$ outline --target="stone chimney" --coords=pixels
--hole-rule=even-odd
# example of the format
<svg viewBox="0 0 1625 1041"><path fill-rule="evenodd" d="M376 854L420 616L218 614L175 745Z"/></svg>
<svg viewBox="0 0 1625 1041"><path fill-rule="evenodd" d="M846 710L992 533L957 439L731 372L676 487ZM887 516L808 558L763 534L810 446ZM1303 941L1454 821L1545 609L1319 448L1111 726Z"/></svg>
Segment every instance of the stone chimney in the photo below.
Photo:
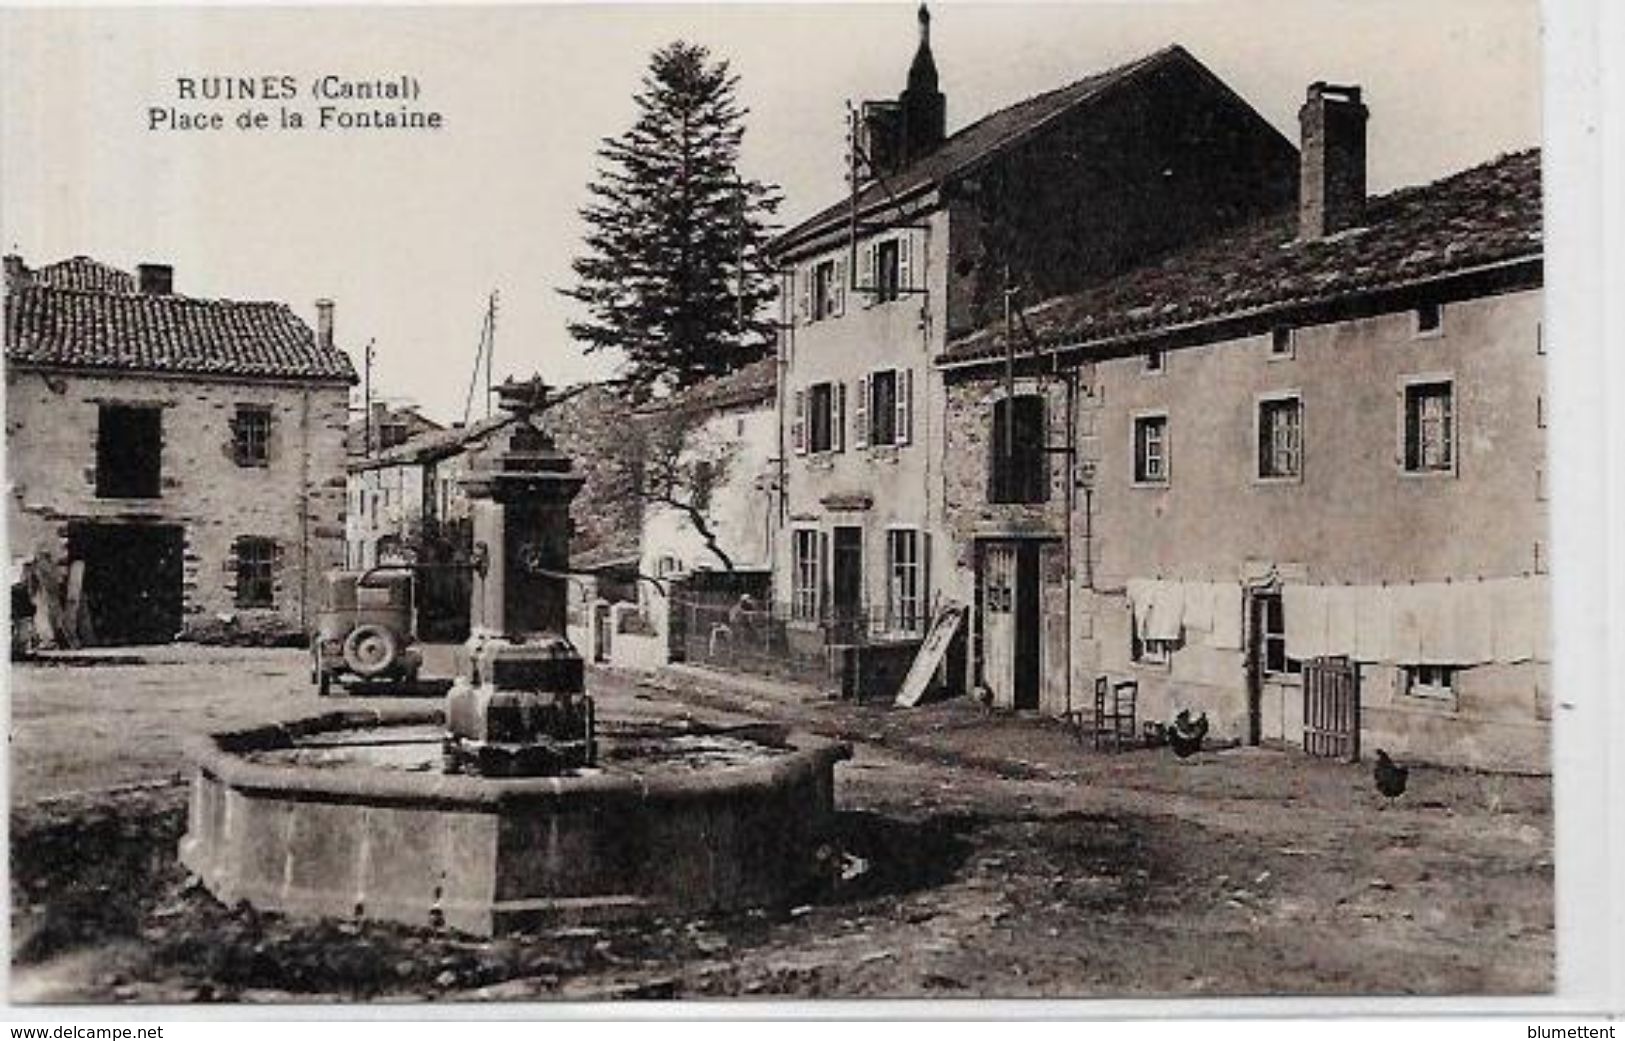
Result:
<svg viewBox="0 0 1625 1041"><path fill-rule="evenodd" d="M172 265L152 263L141 263L137 269L137 283L139 292L144 295L171 295L173 291L173 282L174 274Z"/></svg>
<svg viewBox="0 0 1625 1041"><path fill-rule="evenodd" d="M1366 126L1368 111L1361 101L1361 88L1317 82L1309 85L1307 98L1299 114L1301 132L1299 238L1307 241L1363 224L1366 193Z"/></svg>
<svg viewBox="0 0 1625 1041"><path fill-rule="evenodd" d="M316 333L317 345L324 350L331 350L334 345L334 304L332 300L323 298L316 301L317 325Z"/></svg>

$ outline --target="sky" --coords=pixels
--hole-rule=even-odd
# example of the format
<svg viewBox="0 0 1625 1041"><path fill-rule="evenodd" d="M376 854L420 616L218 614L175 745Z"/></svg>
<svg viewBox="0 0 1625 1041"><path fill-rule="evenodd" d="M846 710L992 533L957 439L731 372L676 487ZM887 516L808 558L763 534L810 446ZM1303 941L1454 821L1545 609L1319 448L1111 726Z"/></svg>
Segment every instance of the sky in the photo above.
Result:
<svg viewBox="0 0 1625 1041"><path fill-rule="evenodd" d="M613 357L583 354L564 329L578 307L556 291L570 284L600 138L620 136L636 118L632 98L653 50L678 38L702 44L732 65L747 114L744 173L782 186L786 226L840 198L844 186L844 102L897 95L918 38L912 4L858 4L596 5L267 8L10 8L0 11L0 244L35 267L81 253L127 269L145 261L173 264L177 292L203 297L285 300L313 325L316 298L335 300L337 340L356 359L374 341L376 393L445 421L462 419L488 294L499 291L494 371L566 383L609 375ZM1315 80L1361 84L1369 110L1369 186L1373 194L1428 181L1541 141L1539 8L1527 0L1284 0L1167 0L1145 3L933 4L932 40L952 131L1002 106L1179 42L1293 141L1305 85ZM225 116L223 130L149 130L149 108L176 106L179 77L293 76L301 92L327 74L360 81L411 75L422 87L416 107L443 113L438 132L239 131L228 124L246 106L276 113L282 101L213 102L193 107ZM317 104L303 95L291 104L309 114Z"/></svg>

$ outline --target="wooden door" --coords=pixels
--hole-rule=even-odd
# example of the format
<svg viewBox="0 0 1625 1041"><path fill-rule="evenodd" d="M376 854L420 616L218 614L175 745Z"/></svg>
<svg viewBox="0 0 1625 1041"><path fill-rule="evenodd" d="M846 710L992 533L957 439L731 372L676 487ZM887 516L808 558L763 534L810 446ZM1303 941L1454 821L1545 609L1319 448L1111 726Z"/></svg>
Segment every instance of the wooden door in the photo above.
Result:
<svg viewBox="0 0 1625 1041"><path fill-rule="evenodd" d="M1015 707L1016 650L1015 613L1017 573L1018 568L1016 546L1012 543L988 543L982 555L981 583L983 664L982 681L992 692L994 705Z"/></svg>
<svg viewBox="0 0 1625 1041"><path fill-rule="evenodd" d="M1359 719L1358 666L1346 657L1312 659L1305 662L1302 671L1303 693L1303 738L1305 751L1313 756L1355 761L1359 758Z"/></svg>
<svg viewBox="0 0 1625 1041"><path fill-rule="evenodd" d="M832 599L831 610L832 640L837 643L856 643L863 632L863 596L862 545L863 529L855 526L836 526L833 532L831 587Z"/></svg>
<svg viewBox="0 0 1625 1041"><path fill-rule="evenodd" d="M1016 543L1015 601L1013 615L1015 653L1012 700L1015 709L1034 710L1039 709L1039 695L1042 660L1039 556L1040 544L1036 542Z"/></svg>

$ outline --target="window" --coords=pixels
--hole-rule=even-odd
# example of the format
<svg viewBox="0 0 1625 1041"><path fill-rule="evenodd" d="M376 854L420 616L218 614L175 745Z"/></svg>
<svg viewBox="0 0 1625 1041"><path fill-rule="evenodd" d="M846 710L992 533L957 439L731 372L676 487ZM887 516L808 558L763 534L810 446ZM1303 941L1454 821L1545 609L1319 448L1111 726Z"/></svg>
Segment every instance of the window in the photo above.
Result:
<svg viewBox="0 0 1625 1041"><path fill-rule="evenodd" d="M989 501L996 504L1037 503L1046 501L1048 496L1048 462L1045 443L1045 401L1040 395L1021 395L997 401L994 406L989 442L991 451Z"/></svg>
<svg viewBox="0 0 1625 1041"><path fill-rule="evenodd" d="M860 447L904 445L910 443L912 418L912 372L908 370L883 370L859 379L857 389L857 408L855 436Z"/></svg>
<svg viewBox="0 0 1625 1041"><path fill-rule="evenodd" d="M915 530L894 529L887 532L888 610L888 629L906 632L920 632L924 626L924 606L927 593L923 576L922 535Z"/></svg>
<svg viewBox="0 0 1625 1041"><path fill-rule="evenodd" d="M1296 396L1260 401L1258 416L1258 476L1263 479L1297 478L1301 476L1302 456L1302 403Z"/></svg>
<svg viewBox="0 0 1625 1041"><path fill-rule="evenodd" d="M874 282L876 302L886 302L899 298L901 285L900 250L900 240L890 239L876 245Z"/></svg>
<svg viewBox="0 0 1625 1041"><path fill-rule="evenodd" d="M379 429L379 446L381 450L397 446L408 440L408 429L405 423L391 422L382 424Z"/></svg>
<svg viewBox="0 0 1625 1041"><path fill-rule="evenodd" d="M252 537L237 538L234 548L236 559L236 606L241 607L274 607L274 589L273 576L276 554L276 543L271 539Z"/></svg>
<svg viewBox="0 0 1625 1041"><path fill-rule="evenodd" d="M1138 416L1134 421L1134 482L1142 484L1159 484L1168 482L1168 472L1167 418L1163 415Z"/></svg>
<svg viewBox="0 0 1625 1041"><path fill-rule="evenodd" d="M1451 382L1445 381L1408 383L1404 391L1404 464L1407 473L1450 472L1454 464L1453 440L1454 430Z"/></svg>
<svg viewBox="0 0 1625 1041"><path fill-rule="evenodd" d="M1428 303L1420 306L1414 311L1414 327L1416 336L1427 336L1440 334L1442 330L1442 305L1435 303Z"/></svg>
<svg viewBox="0 0 1625 1041"><path fill-rule="evenodd" d="M1439 699L1453 699L1456 667L1445 665L1416 665L1404 667L1405 692L1412 697Z"/></svg>
<svg viewBox="0 0 1625 1041"><path fill-rule="evenodd" d="M1262 647L1264 659L1264 670L1267 675L1285 675L1301 673L1301 662L1287 656L1283 600L1280 594L1264 594L1255 599L1256 609L1261 612Z"/></svg>
<svg viewBox="0 0 1625 1041"><path fill-rule="evenodd" d="M822 571L819 548L819 532L814 529L797 529L793 531L792 552L792 618L799 621L816 621L819 615L820 589Z"/></svg>
<svg viewBox="0 0 1625 1041"><path fill-rule="evenodd" d="M1158 639L1141 639L1136 625L1131 618L1131 659L1136 663L1152 665L1168 665L1172 654L1181 641Z"/></svg>
<svg viewBox="0 0 1625 1041"><path fill-rule="evenodd" d="M664 578L681 572L682 568L681 562L675 555L661 555L657 560L655 570L657 578Z"/></svg>
<svg viewBox="0 0 1625 1041"><path fill-rule="evenodd" d="M232 424L234 460L239 467L266 467L269 462L269 444L272 414L270 407L254 405L238 405Z"/></svg>
<svg viewBox="0 0 1625 1041"><path fill-rule="evenodd" d="M1277 326L1272 329L1270 351L1272 358L1292 357L1295 351L1295 330L1289 326Z"/></svg>
<svg viewBox="0 0 1625 1041"><path fill-rule="evenodd" d="M1149 374L1155 374L1163 372L1165 360L1163 351L1154 348L1146 354L1144 361L1144 371Z"/></svg>
<svg viewBox="0 0 1625 1041"><path fill-rule="evenodd" d="M832 259L819 262L812 266L810 281L810 299L805 302L809 320L814 322L839 315L844 312L844 294L845 262Z"/></svg>
<svg viewBox="0 0 1625 1041"><path fill-rule="evenodd" d="M843 450L844 404L844 385L820 382L808 388L804 407L798 402L798 412L805 408L805 447L798 450L815 453Z"/></svg>
<svg viewBox="0 0 1625 1041"><path fill-rule="evenodd" d="M96 446L96 496L106 498L158 498L161 494L162 415L159 407L104 404L100 406Z"/></svg>

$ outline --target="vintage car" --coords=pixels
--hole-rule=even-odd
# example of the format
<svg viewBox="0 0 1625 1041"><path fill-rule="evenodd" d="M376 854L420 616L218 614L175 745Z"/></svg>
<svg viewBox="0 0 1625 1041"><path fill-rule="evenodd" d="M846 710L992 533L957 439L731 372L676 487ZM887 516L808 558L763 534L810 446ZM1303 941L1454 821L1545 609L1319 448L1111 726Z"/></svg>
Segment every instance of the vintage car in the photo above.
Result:
<svg viewBox="0 0 1625 1041"><path fill-rule="evenodd" d="M311 642L312 678L322 696L332 693L333 685L401 686L415 683L422 663L422 653L416 646L415 574L409 566L384 566L363 572L333 571L324 576L323 600Z"/></svg>

